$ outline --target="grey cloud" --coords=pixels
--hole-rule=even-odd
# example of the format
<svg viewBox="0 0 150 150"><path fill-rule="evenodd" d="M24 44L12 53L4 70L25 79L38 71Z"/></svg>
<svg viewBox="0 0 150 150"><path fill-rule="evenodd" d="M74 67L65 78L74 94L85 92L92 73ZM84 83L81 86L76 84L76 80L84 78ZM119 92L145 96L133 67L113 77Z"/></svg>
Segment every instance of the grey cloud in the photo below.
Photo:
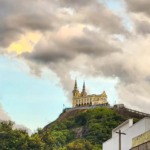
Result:
<svg viewBox="0 0 150 150"><path fill-rule="evenodd" d="M0 26L0 43L1 47L6 47L13 41L17 39L23 34L28 31L33 31L37 30L42 33L46 32L50 32L54 30L59 30L59 28L68 24L84 24L91 25L94 27L102 29L111 34L117 34L123 33L127 32L120 18L107 8L103 5L95 0L93 1L89 0L85 1L74 1L64 0L60 2L54 0L52 1L44 0L46 1L40 1L32 0L33 1L26 0L28 1L23 0L20 4L20 0L1 0L0 3L0 15L1 19ZM71 7L68 9L73 9L76 5L76 9L72 15L68 13L62 13L65 8L68 6L65 5L69 5ZM59 5L62 3L64 5Z"/></svg>
<svg viewBox="0 0 150 150"><path fill-rule="evenodd" d="M0 122L1 122L5 121L3 122L11 121L12 120L10 116L8 114L3 108L0 104ZM26 130L29 134L31 134L31 130L23 125L19 124L14 124L13 126L13 130L14 129Z"/></svg>
<svg viewBox="0 0 150 150"><path fill-rule="evenodd" d="M108 76L108 77L110 76L119 77L122 83L125 84L131 84L139 81L138 80L137 72L133 66L132 65L134 64L130 64L131 66L130 68L127 63L128 62L124 62L124 61L128 61L127 56L123 57L121 56L123 55L127 55L125 54L121 54L119 59L115 56L116 55L109 57L110 61L106 61L108 60L106 58L105 66L104 64L101 68L103 72L104 76Z"/></svg>
<svg viewBox="0 0 150 150"><path fill-rule="evenodd" d="M74 58L81 54L87 55L90 57L96 58L97 57L102 57L109 54L116 52L121 52L121 49L111 44L100 36L100 33L97 33L92 31L88 31L88 29L86 29L83 31L84 33L85 34L79 37L73 37L66 41L54 40L53 41L53 37L51 37L47 40L51 42L48 42L47 45L45 45L40 42L36 46L33 52L29 53L25 53L21 55L24 56L24 57L30 60L30 59L37 62L46 63L51 63L69 61Z"/></svg>
<svg viewBox="0 0 150 150"><path fill-rule="evenodd" d="M129 16L133 23L135 27L135 32L136 30L137 34L141 34L145 35L150 33L150 21L149 19L150 15L150 11L149 7L150 5L150 1L146 0L125 0L127 5L127 9L129 12Z"/></svg>
<svg viewBox="0 0 150 150"><path fill-rule="evenodd" d="M127 8L131 11L137 13L144 13L149 16L150 16L150 11L149 7L150 5L150 1L148 0L125 0L127 3Z"/></svg>
<svg viewBox="0 0 150 150"><path fill-rule="evenodd" d="M6 47L13 41L17 39L23 34L28 31L28 30L33 31L37 30L43 32L49 30L49 31L52 30L57 27L60 23L58 20L56 15L54 14L53 9L55 9L55 6L48 1L38 1L34 0L30 1L22 1L20 4L20 1L16 0L1 0L0 3L0 15L1 19L0 26L0 43L1 47ZM47 9L47 8L49 8L48 12Z"/></svg>
<svg viewBox="0 0 150 150"><path fill-rule="evenodd" d="M145 82L144 81L141 81L137 82L133 84L127 84L125 85L121 83L118 86L118 92L120 100L119 102L124 104L132 109L138 110L143 112L150 113L149 107L150 103L149 99L150 95L148 91L150 90L150 86Z"/></svg>
<svg viewBox="0 0 150 150"><path fill-rule="evenodd" d="M135 21L135 24L137 32L143 34L150 34L150 22L146 21Z"/></svg>
<svg viewBox="0 0 150 150"><path fill-rule="evenodd" d="M48 16L39 14L28 14L26 15L19 15L16 17L12 19L13 24L21 28L30 29L32 31L37 30L44 31L48 30L52 30L57 27L55 26L57 25L55 21L58 19L53 15L49 16L49 19Z"/></svg>
<svg viewBox="0 0 150 150"><path fill-rule="evenodd" d="M1 105L0 106L0 121L6 121L11 120L10 116L8 115L9 114L5 112Z"/></svg>
<svg viewBox="0 0 150 150"><path fill-rule="evenodd" d="M114 33L118 34L127 32L127 30L125 26L123 24L123 20L112 11L106 7L106 6L99 2L95 0L93 1L89 0L85 1L76 1L64 0L64 5L62 6L67 7L69 4L69 6L73 11L74 9L74 13L72 18L69 18L74 22L86 24L92 25L96 27L111 33L114 34Z"/></svg>
<svg viewBox="0 0 150 150"><path fill-rule="evenodd" d="M55 51L50 51L50 49L44 49L44 52L41 52L41 48L40 50L35 51L37 52L34 51L34 52L30 54L31 53L25 53L21 56L23 56L28 59L31 60L44 64L42 63L48 63L53 62L51 63L57 62L63 60L61 61L66 60L73 58L72 54L67 52L66 53L62 51L58 51L54 50Z"/></svg>
<svg viewBox="0 0 150 150"><path fill-rule="evenodd" d="M13 127L13 129L23 130L24 132L24 130L28 132L29 135L33 134L32 133L31 129L30 129L25 126L21 124L14 124Z"/></svg>
<svg viewBox="0 0 150 150"><path fill-rule="evenodd" d="M1 47L6 47L13 41L19 39L19 33L22 33L22 31L20 31L20 30L5 26L6 27L2 27L2 25L0 25L0 43Z"/></svg>
<svg viewBox="0 0 150 150"><path fill-rule="evenodd" d="M79 0L73 0L75 1L69 0L60 0L60 4L63 6L67 7L76 8L76 9L87 6L88 5L92 4L96 2L96 0L81 0L83 1Z"/></svg>
<svg viewBox="0 0 150 150"><path fill-rule="evenodd" d="M122 19L118 17L120 16L117 16L111 11L107 8L101 4L97 4L96 6L96 4L92 7L93 6L89 7L85 8L86 9L81 9L79 12L79 13L83 19L82 18L82 22L91 24L92 25L96 26L103 29L108 32L113 33L114 33L118 34L127 32L127 31L123 25L122 20Z"/></svg>
<svg viewBox="0 0 150 150"><path fill-rule="evenodd" d="M123 25L122 20L105 6L95 0L94 1L90 0L62 0L61 3L50 1L23 0L20 4L19 0L0 0L0 8L2 7L5 9L0 9L1 22L0 23L0 45L7 47L12 41L16 39L25 32L39 30L45 38L46 42L41 41L36 45L31 53L23 53L20 57L24 59L29 65L31 67L32 73L40 75L41 71L40 69L44 66L49 68L56 73L65 92L70 93L70 89L72 89L72 81L69 74L72 70L78 71L86 77L93 77L93 78L101 76L110 77L116 77L120 79L117 87L120 99L127 104L134 104L134 95L137 95L136 99L140 102L134 106L139 108L141 103L143 103L143 107L147 108L149 96L142 88L149 92L149 85L144 83L146 82L145 77L149 76L149 61L148 59L144 65L145 57L150 55L150 53L145 50L149 45L150 38L149 36L139 39L138 35L130 35L135 36L134 39L130 38L123 40L122 45L120 41L113 41L114 34L126 34L126 29ZM62 39L55 36L60 29L69 24L78 28L77 24L86 26L80 36L70 36L66 39L62 38ZM131 12L142 12L148 15L150 14L148 7L149 2L145 0L144 1L138 0L127 0L128 8ZM141 33L149 33L149 22L137 22L135 28ZM70 14L65 11L66 7L71 12ZM73 27L70 33L75 32ZM91 26L91 30L87 27ZM136 44L138 46L131 47ZM67 33L62 33L67 36ZM142 99L140 95L144 96ZM60 13L64 11L65 13ZM147 41L147 43L143 42Z"/></svg>

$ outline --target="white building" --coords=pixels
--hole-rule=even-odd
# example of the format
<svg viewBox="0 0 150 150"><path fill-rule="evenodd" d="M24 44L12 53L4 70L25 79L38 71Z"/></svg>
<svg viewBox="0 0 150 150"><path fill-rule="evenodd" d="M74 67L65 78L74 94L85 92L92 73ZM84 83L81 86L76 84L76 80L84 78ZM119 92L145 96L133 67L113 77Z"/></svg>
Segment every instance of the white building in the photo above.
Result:
<svg viewBox="0 0 150 150"><path fill-rule="evenodd" d="M130 119L126 121L120 125L116 128L112 130L112 138L103 143L103 150L119 150L119 137L117 133L115 132L118 132L120 130L126 134L127 135L122 135L121 138L121 146L122 144L121 148L123 148L120 150L130 150L132 147L132 139L137 136L138 136L143 133L149 130L150 130L150 117L145 117L147 118L144 118L138 122L134 124L133 123L133 119Z"/></svg>

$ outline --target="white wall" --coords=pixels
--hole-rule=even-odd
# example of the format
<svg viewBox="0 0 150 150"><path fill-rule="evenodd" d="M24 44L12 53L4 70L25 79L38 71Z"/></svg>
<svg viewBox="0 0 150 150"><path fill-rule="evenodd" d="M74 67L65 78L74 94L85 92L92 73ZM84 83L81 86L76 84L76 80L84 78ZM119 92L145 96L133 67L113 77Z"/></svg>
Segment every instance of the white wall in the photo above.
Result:
<svg viewBox="0 0 150 150"><path fill-rule="evenodd" d="M122 150L129 150L132 146L132 138L133 138L149 130L150 130L150 118L145 118L141 120L135 124L131 126L130 126L128 121L128 124L124 124L123 126L118 126L120 127L115 129L119 130L119 128L122 132L126 133L126 135L122 135ZM107 141L103 143L103 150L118 150L118 134L113 134L113 137ZM127 127L128 125L128 129Z"/></svg>
<svg viewBox="0 0 150 150"><path fill-rule="evenodd" d="M133 126L133 119L129 119L114 129L112 131L112 138L118 135L116 132L120 131L118 130L125 131L130 127Z"/></svg>

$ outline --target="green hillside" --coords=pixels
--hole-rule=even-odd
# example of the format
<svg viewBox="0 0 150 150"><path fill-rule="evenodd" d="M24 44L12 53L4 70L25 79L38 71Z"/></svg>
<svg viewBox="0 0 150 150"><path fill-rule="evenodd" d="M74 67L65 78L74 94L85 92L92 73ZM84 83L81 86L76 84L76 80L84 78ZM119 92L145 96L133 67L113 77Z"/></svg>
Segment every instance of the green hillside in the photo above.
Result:
<svg viewBox="0 0 150 150"><path fill-rule="evenodd" d="M63 113L60 116L55 122L47 126L42 130L39 130L37 134L33 135L35 136L39 136L46 145L47 149L52 150L100 150L102 146L102 143L111 137L111 133L112 129L119 125L121 123L130 118L130 116L122 115L119 114L115 109L103 108L93 108L95 109L79 110L75 110ZM136 117L134 120L137 121Z"/></svg>
<svg viewBox="0 0 150 150"><path fill-rule="evenodd" d="M42 129L38 129L37 133L30 136L24 131L16 130L12 130L12 122L6 123L0 123L0 149L3 150L101 150L102 143L111 137L111 130L126 120L131 117L128 115L122 115L118 113L116 109L102 108L93 108L95 109L79 110L74 110L62 113L58 119L54 122L48 125ZM136 117L134 120L137 121Z"/></svg>

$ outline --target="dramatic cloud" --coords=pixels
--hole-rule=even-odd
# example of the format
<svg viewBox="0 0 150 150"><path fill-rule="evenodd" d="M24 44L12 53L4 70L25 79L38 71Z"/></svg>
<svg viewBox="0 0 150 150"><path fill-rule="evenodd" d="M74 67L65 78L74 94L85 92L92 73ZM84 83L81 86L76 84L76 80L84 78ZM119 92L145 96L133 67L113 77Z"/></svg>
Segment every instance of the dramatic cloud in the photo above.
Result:
<svg viewBox="0 0 150 150"><path fill-rule="evenodd" d="M95 0L91 1L92 0L82 1L78 1L80 0L75 1L67 0L63 0L61 1L64 5L62 6L67 7L69 7L73 12L73 17L71 18L73 22L74 21L80 23L92 25L96 27L104 29L107 32L116 33L121 34L119 33L125 32L126 29L125 28L122 23L122 21L120 17L116 15L112 11L102 4Z"/></svg>
<svg viewBox="0 0 150 150"><path fill-rule="evenodd" d="M141 36L136 36L126 40L122 45L124 53L123 55L117 56L110 58L111 62L113 62L112 64L108 63L106 63L106 64L103 71L105 74L105 76L110 76L114 74L115 76L119 77L120 81L118 85L117 86L119 97L122 102L131 107L131 106L135 108L140 110L149 112L148 105L149 104L150 104L149 98L150 96L149 92L150 88L149 80L150 72L149 68L150 64L149 58L150 54L149 50L150 44L150 38L148 35L147 37ZM129 51L126 50L131 50Z"/></svg>
<svg viewBox="0 0 150 150"><path fill-rule="evenodd" d="M93 25L106 30L107 31L115 33L121 33L125 31L125 29L121 22L121 19L117 16L111 11L103 5L101 4L96 1L84 1L79 3L75 1L76 2L68 1L62 1L58 2L53 0L51 1L46 0L44 1L37 0L27 1L23 0L20 4L20 0L1 0L0 5L0 15L1 19L0 26L0 42L1 46L8 46L12 41L16 40L23 34L30 31L41 31L42 33L54 30L56 30L65 25L72 23L80 23ZM63 5L60 4L62 3ZM77 9L74 8L76 7Z"/></svg>
<svg viewBox="0 0 150 150"><path fill-rule="evenodd" d="M0 0L0 14L1 18L0 27L0 45L1 49L6 48L6 52L17 52L17 57L23 59L31 67L31 72L39 76L44 66L56 73L60 80L60 84L66 93L69 94L72 87L72 82L70 72L74 71L79 72L81 76L97 78L95 77L100 77L118 78L119 82L116 88L118 92L120 102L124 103L129 106L134 105L135 108L150 112L148 107L150 95L149 93L150 87L150 60L149 62L150 32L150 13L149 6L150 2L147 0L125 0L122 6L118 1L117 3L120 7L120 15L115 12L115 8L112 9L100 1L96 0L51 0L53 1L45 0L22 0L22 3L18 0ZM29 34L35 35L39 38L28 38ZM23 47L23 40L26 43ZM142 103L142 108L140 107Z"/></svg>
<svg viewBox="0 0 150 150"><path fill-rule="evenodd" d="M62 37L61 36L61 30L58 31L52 35L47 38L46 40L44 39L37 44L33 52L31 53L26 53L22 55L27 58L38 62L47 63L53 63L70 61L72 59L80 55L80 54L84 54L94 58L101 57L116 52L121 52L121 49L117 47L110 43L109 42L109 36L106 36L108 41L104 40L104 36L101 36L101 32L90 31L87 27L68 26L63 30L66 30L66 34L64 38ZM76 33L72 35L72 31L76 28Z"/></svg>
<svg viewBox="0 0 150 150"><path fill-rule="evenodd" d="M40 1L36 0L28 1L22 1L21 4L19 0L1 0L0 3L0 15L1 19L0 26L0 45L3 46L7 47L12 41L19 39L19 37L27 32L31 31L35 31L39 30L45 32L43 31L51 30L55 28L60 24L61 20L60 18L60 22L57 19L57 15L53 14L54 10L57 11L57 9L55 9L55 2L54 4L52 0L51 3L48 1Z"/></svg>

